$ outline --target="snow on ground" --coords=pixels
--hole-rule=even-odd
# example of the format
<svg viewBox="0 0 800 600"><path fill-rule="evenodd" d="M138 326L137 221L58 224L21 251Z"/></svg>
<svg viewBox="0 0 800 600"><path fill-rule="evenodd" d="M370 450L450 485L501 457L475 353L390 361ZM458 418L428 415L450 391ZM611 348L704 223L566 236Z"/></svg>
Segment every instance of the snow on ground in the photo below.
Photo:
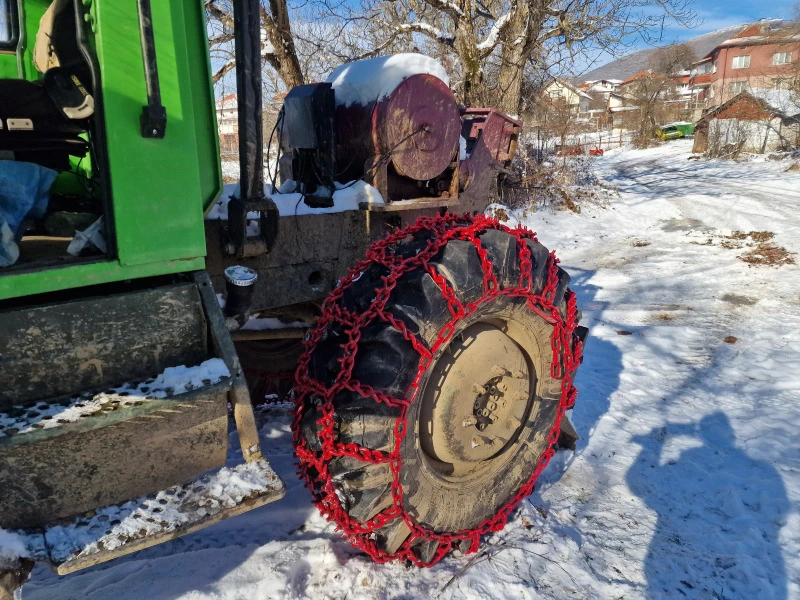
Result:
<svg viewBox="0 0 800 600"><path fill-rule="evenodd" d="M544 244L557 249L572 278L590 335L577 383L580 393L573 417L580 436L576 453L560 452L504 531L485 538L480 554L449 558L433 569L421 570L398 564L376 565L352 549L317 513L295 475L291 453L288 405L265 409L259 416L264 452L288 485L285 499L197 533L84 572L61 578L38 566L26 591L26 600L127 599L395 599L451 598L744 599L800 599L800 347L795 338L800 326L799 266L751 266L740 259L752 241L731 239L732 231L774 231L774 243L796 253L800 248L800 175L783 173L786 164L761 161L746 163L689 161L690 139L643 151L612 151L596 161L602 176L621 191L608 208L586 207L581 214L545 212L516 216L538 231ZM231 433L231 461L240 457L235 433Z"/></svg>
<svg viewBox="0 0 800 600"><path fill-rule="evenodd" d="M240 177L240 165L238 161L221 161L221 169L224 182L225 181L238 181Z"/></svg>

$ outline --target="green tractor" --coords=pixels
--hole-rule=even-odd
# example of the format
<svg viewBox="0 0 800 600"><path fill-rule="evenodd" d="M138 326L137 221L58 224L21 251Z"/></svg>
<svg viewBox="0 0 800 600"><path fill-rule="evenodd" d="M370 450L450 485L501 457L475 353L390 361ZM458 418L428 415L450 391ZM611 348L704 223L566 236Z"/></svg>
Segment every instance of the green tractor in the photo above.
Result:
<svg viewBox="0 0 800 600"><path fill-rule="evenodd" d="M494 110L459 107L437 62L418 55L398 55L343 65L326 82L293 88L287 96L266 155L280 155L265 177L258 0L235 0L240 184L223 189L203 1L199 0L0 0L0 593L11 598L38 560L65 574L163 542L281 498L285 487L262 455L251 401L263 401L265 380L294 369L294 442L299 468L316 505L355 544L377 560L400 559L431 566L452 550L475 551L482 534L500 529L559 446L573 447L577 436L565 415L575 401L574 378L586 334L565 272L531 232L483 216L514 154L521 123ZM241 448L240 461L228 459L229 425L235 428Z"/></svg>

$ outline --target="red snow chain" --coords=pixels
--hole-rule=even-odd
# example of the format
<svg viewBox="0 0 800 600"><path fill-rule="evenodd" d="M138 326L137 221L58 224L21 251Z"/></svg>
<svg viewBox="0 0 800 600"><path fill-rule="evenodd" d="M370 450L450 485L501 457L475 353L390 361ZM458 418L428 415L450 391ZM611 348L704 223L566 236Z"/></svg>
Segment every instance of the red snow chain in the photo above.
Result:
<svg viewBox="0 0 800 600"><path fill-rule="evenodd" d="M325 301L319 321L307 336L304 353L299 360L295 378L295 412L292 428L295 453L299 461L299 474L312 494L315 505L327 520L336 522L337 527L350 542L379 562L404 558L419 566L432 566L441 560L457 542L463 550L468 542L468 553L477 551L480 535L503 529L510 513L531 492L538 477L554 454L564 412L573 406L577 392L572 383L582 352L581 344L573 334L578 321L575 294L567 290L565 315L553 303L558 283L558 260L552 252L547 264L547 282L541 294L534 294L531 255L525 239L537 241L534 233L522 227L511 229L490 217L448 214L443 216L421 217L412 225L397 231L370 247L365 258L351 269ZM454 533L438 533L421 526L405 511L399 475L402 469L400 447L407 430L406 412L418 394L420 382L439 351L445 347L462 320L480 306L500 296L525 298L529 308L553 324L551 376L561 379L561 397L554 425L549 433L549 446L526 482L512 499L493 516L475 528ZM352 373L362 328L373 321L384 321L401 333L420 355L418 369L403 398L392 397L354 379ZM332 457L348 456L367 463L388 463L393 475L392 494L394 505L365 522L354 519L344 510L327 468ZM428 272L439 287L453 318L444 326L430 350L398 319L385 310L392 291L403 274L419 268ZM395 446L390 454L351 444L335 442L333 397L346 390L402 410L395 423ZM429 263L449 240L468 240L476 247L484 272L484 293L476 302L462 304L446 281ZM486 252L478 236L489 228L506 232L516 237L520 258L521 275L518 287L500 289ZM348 341L342 344L341 369L332 385L326 385L309 377L308 370L312 353L331 325L341 327ZM337 305L344 293L372 263L388 269L369 309L359 315ZM396 519L403 519L412 534L394 554L380 549L373 533ZM301 432L302 407L311 402L320 410L318 441L322 451L312 451ZM396 244L422 231L434 234L426 248L414 256L406 258L392 252ZM411 547L419 541L439 541L432 561L421 561Z"/></svg>

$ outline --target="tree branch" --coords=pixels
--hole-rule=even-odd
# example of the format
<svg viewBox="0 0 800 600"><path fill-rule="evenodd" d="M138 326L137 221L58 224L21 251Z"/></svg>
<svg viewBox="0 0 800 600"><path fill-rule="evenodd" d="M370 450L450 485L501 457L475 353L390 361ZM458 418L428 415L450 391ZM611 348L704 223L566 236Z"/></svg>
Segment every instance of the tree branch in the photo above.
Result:
<svg viewBox="0 0 800 600"><path fill-rule="evenodd" d="M414 32L422 34L443 44L449 47L453 47L455 42L455 37L445 33L430 24L422 22L416 22L414 23L406 23L394 25L394 29L398 32Z"/></svg>

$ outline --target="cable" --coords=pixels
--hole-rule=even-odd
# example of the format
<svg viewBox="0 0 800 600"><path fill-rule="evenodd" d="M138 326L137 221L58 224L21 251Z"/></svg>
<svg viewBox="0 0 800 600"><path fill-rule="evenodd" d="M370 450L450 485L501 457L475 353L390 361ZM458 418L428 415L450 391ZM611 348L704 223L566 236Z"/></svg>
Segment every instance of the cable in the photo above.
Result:
<svg viewBox="0 0 800 600"><path fill-rule="evenodd" d="M376 169L389 159L394 151L402 144L415 135L423 131L429 131L430 129L428 125L424 125L406 136L397 143L383 155L379 159L374 165L367 170L361 178L350 182L346 185L338 189L346 189L354 185L359 181L364 181L368 174Z"/></svg>
<svg viewBox="0 0 800 600"><path fill-rule="evenodd" d="M273 191L275 190L277 176L279 171L282 148L282 142L285 114L285 105L280 111L276 122L276 126L278 129L278 145L275 166L275 168L271 178L271 183ZM269 163L269 154L268 156L268 165Z"/></svg>
<svg viewBox="0 0 800 600"><path fill-rule="evenodd" d="M278 114L275 124L271 132L269 137L266 151L267 165L269 165L269 162L271 150L271 146L274 135L280 124L281 130L279 133L278 146L278 158L276 161L275 173L267 173L272 176L270 181L273 194L275 190L275 184L280 156L280 149L282 130L283 117L284 113L284 108L282 107Z"/></svg>

